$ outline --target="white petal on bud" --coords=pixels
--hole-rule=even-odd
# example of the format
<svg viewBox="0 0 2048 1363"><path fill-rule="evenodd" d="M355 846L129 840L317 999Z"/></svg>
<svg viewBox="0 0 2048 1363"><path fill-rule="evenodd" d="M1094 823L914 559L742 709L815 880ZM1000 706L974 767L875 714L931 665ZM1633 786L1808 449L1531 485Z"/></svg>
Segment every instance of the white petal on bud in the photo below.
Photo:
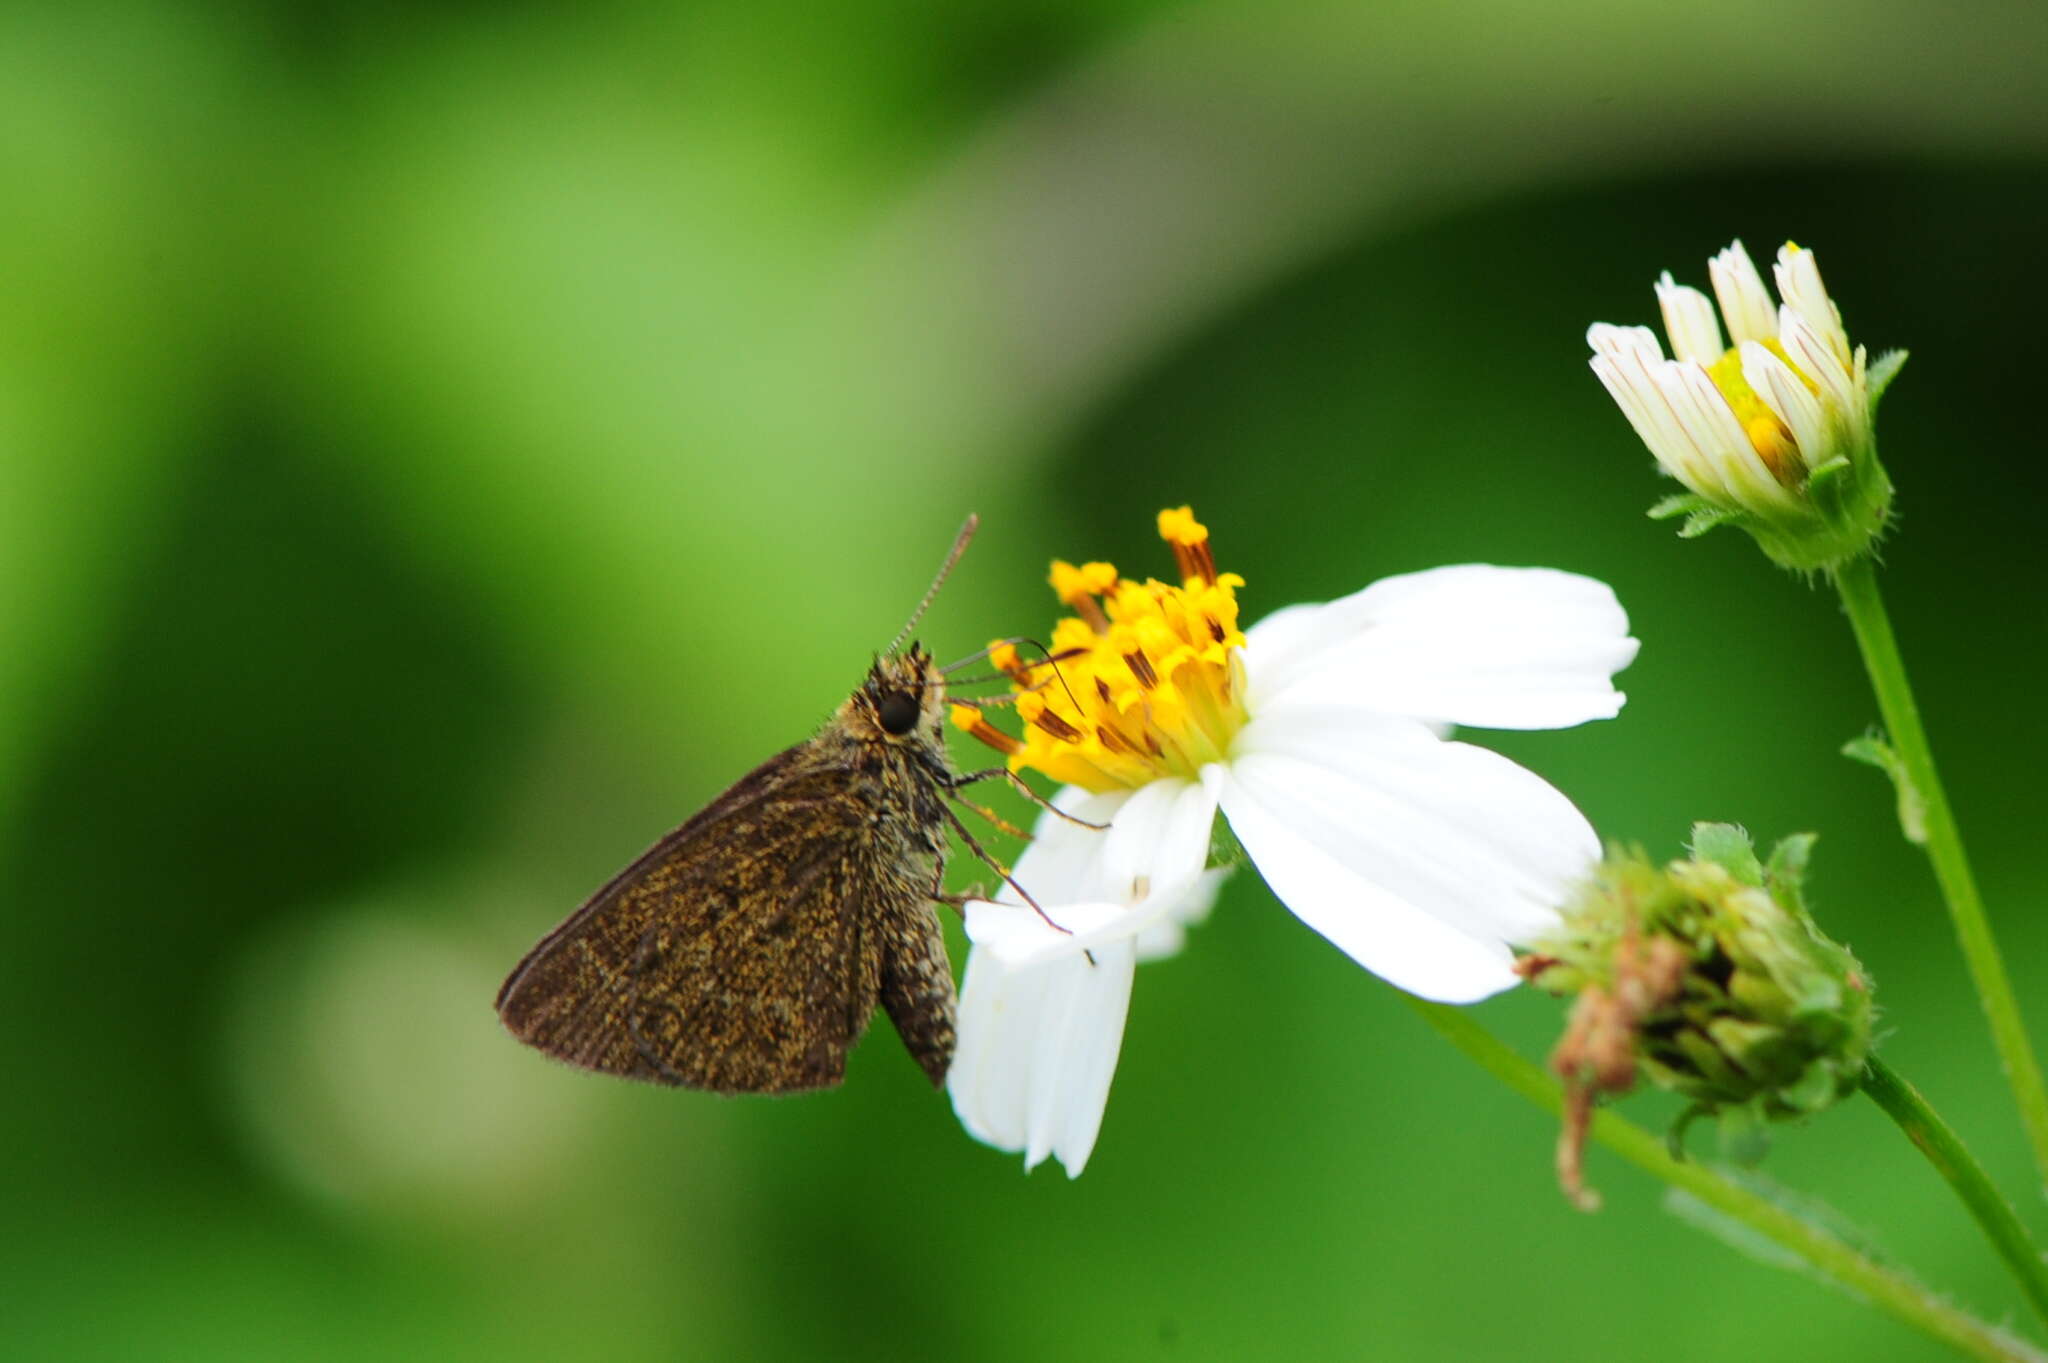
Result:
<svg viewBox="0 0 2048 1363"><path fill-rule="evenodd" d="M1721 359L1726 350L1711 301L1701 292L1688 286L1677 285L1668 271L1660 277L1655 289L1673 353L1680 360L1710 366Z"/></svg>
<svg viewBox="0 0 2048 1363"><path fill-rule="evenodd" d="M1788 244L1779 251L1774 273L1780 296L1788 308L1800 316L1825 343L1840 368L1846 370L1852 364L1852 352L1838 310L1826 292L1812 252Z"/></svg>
<svg viewBox="0 0 2048 1363"><path fill-rule="evenodd" d="M1827 448L1827 416L1822 404L1789 366L1761 344L1748 341L1740 350L1744 379L1788 429L1804 460L1809 464Z"/></svg>
<svg viewBox="0 0 2048 1363"><path fill-rule="evenodd" d="M1711 458L1731 497L1738 505L1775 507L1793 511L1799 508L1799 498L1779 483L1755 449L1727 399L1705 371L1693 366L1678 366L1690 404L1689 416L1698 444L1711 451Z"/></svg>
<svg viewBox="0 0 2048 1363"><path fill-rule="evenodd" d="M1736 344L1746 341L1765 341L1777 338L1776 309L1756 267L1739 239L1709 260L1709 273L1722 315Z"/></svg>
<svg viewBox="0 0 2048 1363"><path fill-rule="evenodd" d="M1604 341L1618 342L1592 358L1591 367L1660 465L1699 495L1719 499L1728 493L1706 451L1695 444L1680 413L1689 401L1675 383L1666 381L1672 363L1664 361L1651 340L1647 357L1642 346L1619 334L1626 330L1645 331L1641 329L1607 328L1609 335L1588 337L1597 345Z"/></svg>
<svg viewBox="0 0 2048 1363"><path fill-rule="evenodd" d="M1829 341L1813 328L1807 316L1789 305L1781 310L1782 345L1791 363L1817 386L1822 403L1840 414L1844 420L1853 420L1867 401L1859 393L1852 368L1853 359L1845 349L1838 358Z"/></svg>

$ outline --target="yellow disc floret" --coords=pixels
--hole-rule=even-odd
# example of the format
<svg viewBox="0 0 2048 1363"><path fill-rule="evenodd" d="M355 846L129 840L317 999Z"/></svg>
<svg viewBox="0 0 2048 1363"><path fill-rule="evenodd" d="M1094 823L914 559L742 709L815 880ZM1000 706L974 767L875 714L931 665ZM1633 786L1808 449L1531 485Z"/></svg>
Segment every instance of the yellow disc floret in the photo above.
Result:
<svg viewBox="0 0 2048 1363"><path fill-rule="evenodd" d="M1731 407L1755 451L1781 485L1797 488L1807 472L1792 432L1751 386L1744 375L1739 350L1730 350L1708 368L1708 374ZM1811 392L1815 384L1794 366L1776 339L1761 343L1789 366Z"/></svg>
<svg viewBox="0 0 2048 1363"><path fill-rule="evenodd" d="M1140 787L1164 775L1196 780L1202 765L1224 759L1245 718L1236 590L1243 578L1216 572L1206 530L1184 507L1159 513L1160 534L1174 549L1182 585L1122 579L1111 564L1054 562L1050 578L1054 591L1076 613L1055 625L1049 661L1025 662L1012 652L997 665L1011 673L1024 734L1021 742L998 734L1012 770L1034 767L1060 782L1099 791ZM978 712L959 707L955 724L987 741L990 727Z"/></svg>

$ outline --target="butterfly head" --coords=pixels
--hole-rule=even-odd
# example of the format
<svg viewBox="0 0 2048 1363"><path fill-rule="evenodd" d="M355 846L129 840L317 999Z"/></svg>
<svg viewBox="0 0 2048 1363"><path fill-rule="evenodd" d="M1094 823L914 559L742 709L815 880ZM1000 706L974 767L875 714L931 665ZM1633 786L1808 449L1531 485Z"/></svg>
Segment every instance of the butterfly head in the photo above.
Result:
<svg viewBox="0 0 2048 1363"><path fill-rule="evenodd" d="M846 709L847 719L876 740L900 743L926 743L943 748L943 717L946 708L944 678L929 652L914 642L908 649L877 658L859 689L849 698Z"/></svg>

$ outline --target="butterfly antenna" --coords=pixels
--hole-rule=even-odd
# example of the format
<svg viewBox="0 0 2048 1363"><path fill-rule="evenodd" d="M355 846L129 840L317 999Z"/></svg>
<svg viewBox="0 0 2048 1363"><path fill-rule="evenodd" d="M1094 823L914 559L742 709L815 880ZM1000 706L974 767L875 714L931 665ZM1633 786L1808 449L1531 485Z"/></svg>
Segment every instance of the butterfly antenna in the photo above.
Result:
<svg viewBox="0 0 2048 1363"><path fill-rule="evenodd" d="M967 547L978 527L978 515L970 514L963 524L947 556L923 598L887 650L887 654L894 654L915 627L936 596Z"/></svg>

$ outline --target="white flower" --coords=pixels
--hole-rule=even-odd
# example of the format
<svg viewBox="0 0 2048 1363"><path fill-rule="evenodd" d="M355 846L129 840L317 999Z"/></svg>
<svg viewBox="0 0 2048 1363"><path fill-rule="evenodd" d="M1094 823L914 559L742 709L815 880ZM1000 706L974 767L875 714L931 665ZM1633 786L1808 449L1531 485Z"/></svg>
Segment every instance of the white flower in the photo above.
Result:
<svg viewBox="0 0 2048 1363"><path fill-rule="evenodd" d="M1884 525L1892 490L1876 460L1871 426L1875 397L1904 357L1885 357L1874 374L1862 346L1852 347L1811 252L1789 243L1779 251L1773 274L1782 303L1774 304L1753 262L1738 240L1708 262L1715 300L1664 273L1654 287L1674 357L1667 360L1650 328L1596 323L1587 332L1592 368L1663 469L1686 485L1697 500L1675 499L1658 514L1692 513L1691 534L1726 520L1745 524L1776 560L1798 568L1825 567L1865 550ZM1734 346L1724 345L1722 321Z"/></svg>
<svg viewBox="0 0 2048 1363"><path fill-rule="evenodd" d="M1609 681L1636 653L1623 611L1605 585L1560 571L1467 565L1390 578L1334 603L1286 608L1239 634L1232 574L1216 575L1204 531L1184 509L1160 517L1182 563L1184 586L1122 582L1106 564L1055 567L1054 582L1079 614L1054 633L1058 670L1001 657L1018 678L1028 738L1002 741L1013 759L1068 780L1055 805L1109 829L1103 833L1046 813L1013 875L1054 923L1006 892L997 903L970 905L959 1045L947 1085L969 1133L997 1147L1024 1150L1028 1168L1051 1154L1078 1175L1096 1139L1137 960L1178 950L1186 925L1207 911L1219 874L1203 867L1218 810L1281 903L1361 965L1402 988L1437 1001L1470 1002L1515 984L1510 947L1556 926L1556 905L1599 856L1598 837L1573 804L1541 779L1490 751L1443 739L1450 724L1537 730L1614 716L1624 700ZM977 711L955 717L985 739L993 733Z"/></svg>

